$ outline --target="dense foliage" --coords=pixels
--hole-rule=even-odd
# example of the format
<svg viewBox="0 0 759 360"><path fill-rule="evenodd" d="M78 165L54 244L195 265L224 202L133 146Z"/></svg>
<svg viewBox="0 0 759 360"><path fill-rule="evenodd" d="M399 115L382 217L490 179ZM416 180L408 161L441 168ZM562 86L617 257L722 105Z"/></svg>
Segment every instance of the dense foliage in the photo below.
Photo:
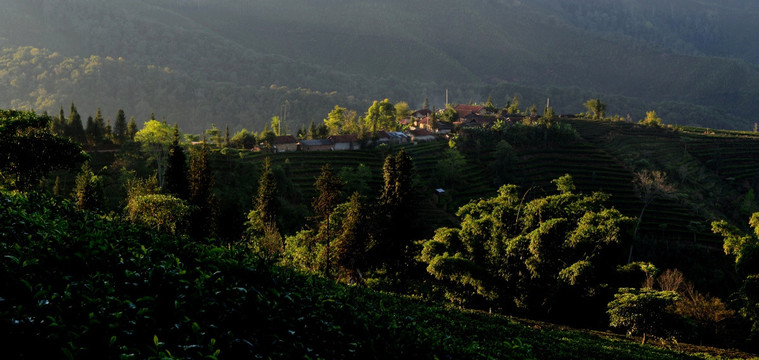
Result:
<svg viewBox="0 0 759 360"><path fill-rule="evenodd" d="M20 189L27 189L37 186L40 180L52 170L57 169L71 169L86 159L86 155L81 150L81 145L51 133L49 129L50 118L46 115L38 116L34 112L10 110L0 110L0 180L12 187Z"/></svg>
<svg viewBox="0 0 759 360"><path fill-rule="evenodd" d="M616 266L623 262L623 247L629 240L629 226L632 220L615 209L603 206L609 195L601 193L586 195L576 192L570 175L554 180L558 190L557 194L525 200L528 194L520 195L514 185L503 186L496 197L474 201L460 208L457 214L462 220L460 228L441 228L436 231L434 238L424 243L421 260L426 263L428 272L448 284L446 291L450 300L495 306L511 311L517 309L533 315L580 320L591 323L601 319L597 312L598 301L603 302L609 297L608 290L613 286Z"/></svg>
<svg viewBox="0 0 759 360"><path fill-rule="evenodd" d="M338 286L316 278L299 276L285 270L272 268L243 251L190 242L185 238L163 235L94 214L76 210L73 204L34 194L7 193L0 192L0 285L0 332L6 345L4 355L10 358L297 358L511 358L516 359L601 357L624 359L652 358L683 359L687 356L571 332L537 330L517 324L505 318L443 310L429 304L370 292L364 289Z"/></svg>

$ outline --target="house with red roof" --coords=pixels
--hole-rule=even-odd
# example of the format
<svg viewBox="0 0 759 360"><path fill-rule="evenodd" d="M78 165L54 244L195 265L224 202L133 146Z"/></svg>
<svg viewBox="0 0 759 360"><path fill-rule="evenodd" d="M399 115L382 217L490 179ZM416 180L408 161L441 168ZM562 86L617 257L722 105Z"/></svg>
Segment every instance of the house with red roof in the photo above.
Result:
<svg viewBox="0 0 759 360"><path fill-rule="evenodd" d="M298 140L294 136L290 135L285 135L281 136L276 136L274 143L274 152L286 152L297 151L298 147Z"/></svg>
<svg viewBox="0 0 759 360"><path fill-rule="evenodd" d="M332 141L334 145L334 150L357 150L361 148L361 145L358 136L355 134L347 134L343 135L332 135L327 138Z"/></svg>
<svg viewBox="0 0 759 360"><path fill-rule="evenodd" d="M468 105L460 104L453 108L458 113L460 120L472 114L477 115L486 115L490 113L483 106L477 105Z"/></svg>

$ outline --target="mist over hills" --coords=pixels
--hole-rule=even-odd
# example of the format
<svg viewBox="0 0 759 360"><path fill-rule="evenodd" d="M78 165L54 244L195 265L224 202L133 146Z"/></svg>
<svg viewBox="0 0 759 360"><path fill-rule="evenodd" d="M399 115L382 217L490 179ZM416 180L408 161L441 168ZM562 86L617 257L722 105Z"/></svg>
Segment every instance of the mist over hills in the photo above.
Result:
<svg viewBox="0 0 759 360"><path fill-rule="evenodd" d="M738 129L752 128L759 105L759 41L752 34L759 33L759 5L746 0L712 2L692 0L669 1L637 0L623 2L538 0L534 1L500 0L453 1L341 0L142 0L125 2L113 0L8 0L0 13L0 45L3 49L0 72L0 106L54 112L74 101L85 115L102 106L104 114L114 114L119 107L142 121L152 113L179 123L184 130L197 132L213 124L258 130L288 102L291 131L313 120L320 121L336 103L363 112L374 98L406 101L417 108L426 97L437 107L443 106L445 90L449 89L451 103L484 102L489 95L500 106L517 94L523 107L545 103L547 97L558 113L580 112L585 98L599 97L608 104L608 113L642 118L646 110L656 110L666 122Z"/></svg>

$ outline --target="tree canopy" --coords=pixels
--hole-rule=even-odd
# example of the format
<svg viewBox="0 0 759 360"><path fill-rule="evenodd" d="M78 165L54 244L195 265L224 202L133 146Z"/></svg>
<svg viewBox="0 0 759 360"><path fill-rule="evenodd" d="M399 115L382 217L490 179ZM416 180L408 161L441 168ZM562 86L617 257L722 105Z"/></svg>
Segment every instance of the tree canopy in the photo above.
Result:
<svg viewBox="0 0 759 360"><path fill-rule="evenodd" d="M571 177L566 175L553 181L557 188L558 193L526 200L532 189L520 196L516 185L505 185L500 188L496 197L474 201L460 208L457 214L462 220L459 228L439 228L433 238L425 242L421 257L429 273L447 284L446 291L450 300L475 304L486 304L519 309L533 314L568 313L582 307L582 299L592 299L598 296L611 280L617 264L624 261L622 246L629 241L629 226L632 220L615 209L603 206L609 195L602 193L584 194L576 192Z"/></svg>
<svg viewBox="0 0 759 360"><path fill-rule="evenodd" d="M49 129L50 118L45 115L40 116L30 111L0 110L0 177L9 187L25 190L35 186L46 174L55 169L73 169L87 159L87 155L83 153L80 145L70 140L53 134Z"/></svg>

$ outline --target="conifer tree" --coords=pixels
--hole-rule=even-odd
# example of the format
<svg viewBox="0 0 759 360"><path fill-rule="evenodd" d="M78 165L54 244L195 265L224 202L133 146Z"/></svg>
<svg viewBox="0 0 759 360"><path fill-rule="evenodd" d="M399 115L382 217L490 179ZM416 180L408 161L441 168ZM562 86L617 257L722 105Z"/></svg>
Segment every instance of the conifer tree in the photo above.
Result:
<svg viewBox="0 0 759 360"><path fill-rule="evenodd" d="M227 124L225 128L224 147L229 147L230 145L230 134L229 127Z"/></svg>
<svg viewBox="0 0 759 360"><path fill-rule="evenodd" d="M96 114L93 120L94 130L93 132L94 138L95 145L102 144L104 138L105 130L106 125L103 117L102 116L101 109L97 108Z"/></svg>
<svg viewBox="0 0 759 360"><path fill-rule="evenodd" d="M115 143L119 144L123 144L127 136L127 124L124 111L120 108L117 113L116 119L114 124L113 133L113 138Z"/></svg>
<svg viewBox="0 0 759 360"><path fill-rule="evenodd" d="M387 156L383 168L383 177L384 181L378 209L379 213L380 229L379 242L375 248L376 254L376 260L381 261L393 271L402 271L404 266L408 264L410 257L409 241L411 236L413 227L411 222L413 205L413 188L412 184L413 170L413 163L411 158L402 148L397 154Z"/></svg>
<svg viewBox="0 0 759 360"><path fill-rule="evenodd" d="M327 243L326 253L327 257L327 276L329 276L330 270L329 268L331 252L330 245L331 234L330 221L330 216L340 201L341 196L342 182L332 170L330 164L326 163L321 169L321 172L314 185L317 191L317 197L313 199L312 204L316 216L323 222L326 227L324 233L326 235Z"/></svg>
<svg viewBox="0 0 759 360"><path fill-rule="evenodd" d="M335 247L335 263L343 269L347 271L349 279L353 280L360 276L359 269L365 265L365 257L370 244L370 239L369 212L364 198L356 191L349 198L345 216L343 220L339 235L336 240Z"/></svg>
<svg viewBox="0 0 759 360"><path fill-rule="evenodd" d="M426 97L425 96L424 102L422 108L423 109L429 109L429 99Z"/></svg>
<svg viewBox="0 0 759 360"><path fill-rule="evenodd" d="M70 107L70 111L68 120L66 124L66 128L67 132L66 135L75 141L82 143L86 142L86 137L81 118L74 103L72 102Z"/></svg>
<svg viewBox="0 0 759 360"><path fill-rule="evenodd" d="M270 228L276 228L276 224L277 214L279 209L277 195L278 197L278 191L276 182L271 164L270 158L267 157L264 162L263 166L263 170L259 181L258 194L256 201L256 209L265 227Z"/></svg>
<svg viewBox="0 0 759 360"><path fill-rule="evenodd" d="M78 208L85 210L94 210L102 206L103 196L100 177L94 174L90 165L89 160L83 164L83 165L79 174L76 179L76 184L75 195Z"/></svg>
<svg viewBox="0 0 759 360"><path fill-rule="evenodd" d="M90 146L94 146L95 144L95 134L96 132L94 122L92 117L88 115L87 121L86 119L85 134L87 141L87 142Z"/></svg>
<svg viewBox="0 0 759 360"><path fill-rule="evenodd" d="M114 141L113 140L113 136L111 122L110 118L108 119L107 120L106 125L104 131L104 138L103 140L110 142Z"/></svg>
<svg viewBox="0 0 759 360"><path fill-rule="evenodd" d="M195 150L191 153L189 175L189 198L188 203L196 208L192 211L191 235L196 239L201 239L214 236L215 232L216 200L213 191L214 178L211 172L209 160L208 147L204 138L200 150Z"/></svg>
<svg viewBox="0 0 759 360"><path fill-rule="evenodd" d="M66 135L65 134L66 128L66 121L63 109L61 105L59 112L59 116L56 118L52 118L50 131L55 135L62 136Z"/></svg>
<svg viewBox="0 0 759 360"><path fill-rule="evenodd" d="M134 140L135 135L138 131L138 130L136 122L134 116L132 116L127 126L126 136L125 140L135 141Z"/></svg>
<svg viewBox="0 0 759 360"><path fill-rule="evenodd" d="M179 141L179 131L176 122L174 125L174 139L169 148L169 151L167 163L165 184L166 191L176 196L181 199L188 200L189 196L189 189L187 165L185 152Z"/></svg>

